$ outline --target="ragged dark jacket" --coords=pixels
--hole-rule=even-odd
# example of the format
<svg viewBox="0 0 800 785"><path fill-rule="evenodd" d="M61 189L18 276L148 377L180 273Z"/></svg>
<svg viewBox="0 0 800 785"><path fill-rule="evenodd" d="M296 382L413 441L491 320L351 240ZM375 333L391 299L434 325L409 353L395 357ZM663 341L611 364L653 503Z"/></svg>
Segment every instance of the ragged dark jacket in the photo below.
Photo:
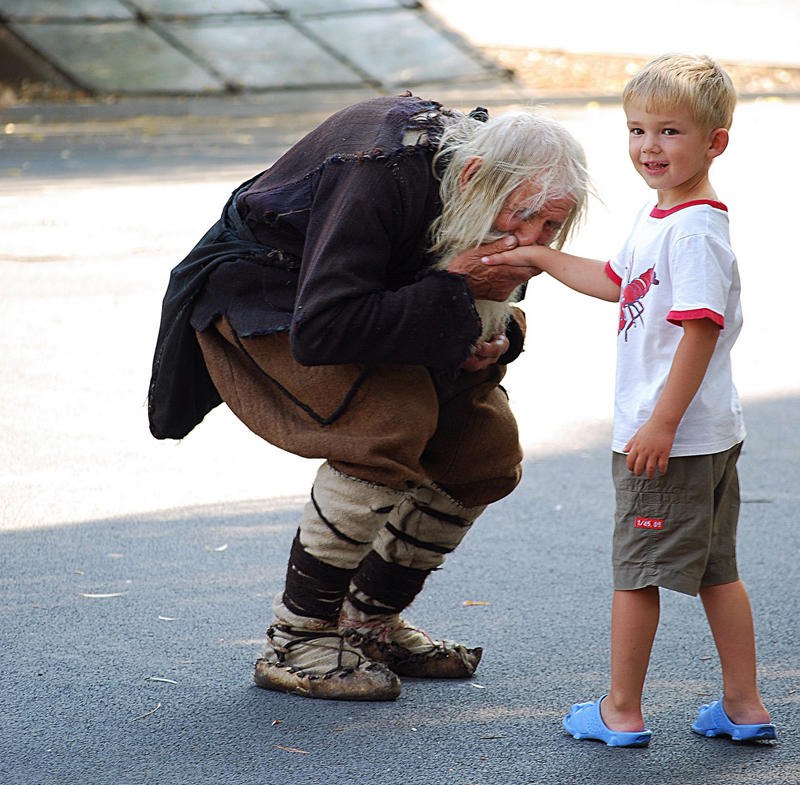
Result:
<svg viewBox="0 0 800 785"><path fill-rule="evenodd" d="M430 269L429 228L442 209L432 162L443 121L450 113L437 103L409 96L376 98L339 111L298 142L271 167L237 188L214 226L172 272L164 300L149 392L150 430L158 438L183 438L220 400L206 370L194 331L207 329L216 317L224 315L240 338L288 330L295 359L305 365L356 363L366 366L393 363L418 365L453 373L467 357L480 331L480 322L464 277ZM521 351L522 337L513 320L509 327L510 349L503 362L513 360ZM407 145L408 131L420 129L420 140Z"/></svg>

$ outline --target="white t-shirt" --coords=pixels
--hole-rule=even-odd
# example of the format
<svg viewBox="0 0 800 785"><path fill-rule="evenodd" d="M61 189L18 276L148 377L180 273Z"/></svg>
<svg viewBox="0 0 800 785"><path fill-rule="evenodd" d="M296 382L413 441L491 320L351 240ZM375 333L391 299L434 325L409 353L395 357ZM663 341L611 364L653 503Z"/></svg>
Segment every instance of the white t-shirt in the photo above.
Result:
<svg viewBox="0 0 800 785"><path fill-rule="evenodd" d="M631 233L617 257L607 264L606 273L621 286L614 423L612 449L621 453L632 436L648 420L663 389L677 346L683 335L682 320L709 318L722 328L704 380L677 428L671 456L705 455L723 451L744 440L745 431L741 407L732 378L730 351L741 330L740 282L736 258L730 246L727 208L720 203L701 199L666 210L647 207L641 211Z"/></svg>

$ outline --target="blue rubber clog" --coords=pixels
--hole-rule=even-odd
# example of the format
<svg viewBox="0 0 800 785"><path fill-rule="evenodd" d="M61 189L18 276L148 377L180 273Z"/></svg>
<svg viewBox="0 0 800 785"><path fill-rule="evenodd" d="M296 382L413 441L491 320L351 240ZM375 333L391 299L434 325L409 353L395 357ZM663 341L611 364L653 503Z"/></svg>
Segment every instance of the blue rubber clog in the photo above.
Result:
<svg viewBox="0 0 800 785"><path fill-rule="evenodd" d="M775 725L771 723L757 724L734 724L726 714L721 699L710 704L703 704L699 711L697 720L691 727L693 732L708 737L729 736L733 741L775 740L777 736Z"/></svg>
<svg viewBox="0 0 800 785"><path fill-rule="evenodd" d="M600 711L600 704L605 695L595 702L578 703L573 705L571 710L564 718L562 722L563 728L577 740L590 739L602 741L608 746L617 747L639 747L648 745L651 739L652 732L647 729L637 732L615 731L608 728L603 721Z"/></svg>

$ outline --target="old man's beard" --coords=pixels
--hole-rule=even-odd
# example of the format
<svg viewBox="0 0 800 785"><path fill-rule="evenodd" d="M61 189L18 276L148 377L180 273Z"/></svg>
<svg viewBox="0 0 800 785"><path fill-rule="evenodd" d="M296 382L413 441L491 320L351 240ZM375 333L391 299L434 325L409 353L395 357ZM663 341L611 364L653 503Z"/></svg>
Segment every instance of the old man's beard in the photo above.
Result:
<svg viewBox="0 0 800 785"><path fill-rule="evenodd" d="M475 306L482 324L482 330L477 342L487 341L496 335L505 333L506 326L511 316L511 304L520 301L524 286L520 285L503 301L495 301L479 299L475 299ZM455 256L467 249L492 242L508 235L508 233L490 231L477 240L474 236L466 239L462 243L450 242L450 251L444 253L437 262L432 265L433 269L447 270Z"/></svg>

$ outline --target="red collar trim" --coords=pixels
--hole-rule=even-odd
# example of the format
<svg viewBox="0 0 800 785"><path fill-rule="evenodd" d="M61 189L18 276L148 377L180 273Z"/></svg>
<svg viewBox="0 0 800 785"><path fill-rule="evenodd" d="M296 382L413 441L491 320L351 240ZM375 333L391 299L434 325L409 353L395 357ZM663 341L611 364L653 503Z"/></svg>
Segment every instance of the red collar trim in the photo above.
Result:
<svg viewBox="0 0 800 785"><path fill-rule="evenodd" d="M714 200L700 199L684 203L665 210L654 206L649 216L656 218L664 218L680 210L697 205L708 205L712 207L727 212L727 206L721 202Z"/></svg>

